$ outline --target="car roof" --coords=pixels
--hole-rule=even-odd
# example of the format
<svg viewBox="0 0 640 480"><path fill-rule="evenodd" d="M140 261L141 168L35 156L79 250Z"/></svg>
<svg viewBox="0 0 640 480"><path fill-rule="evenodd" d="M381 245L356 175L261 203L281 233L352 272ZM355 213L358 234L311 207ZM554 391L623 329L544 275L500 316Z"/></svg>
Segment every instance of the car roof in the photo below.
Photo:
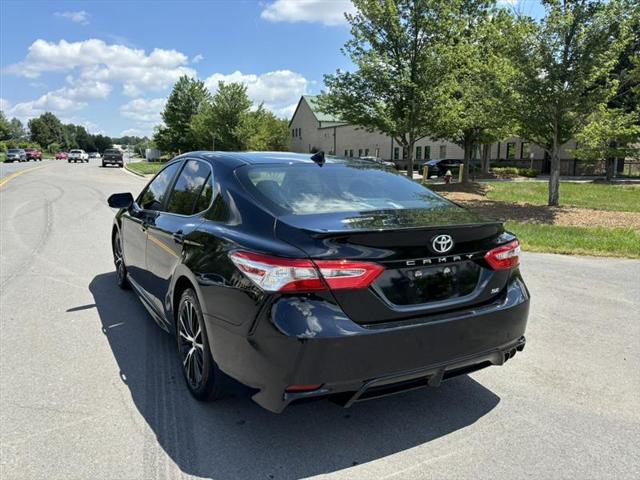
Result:
<svg viewBox="0 0 640 480"><path fill-rule="evenodd" d="M200 158L215 163L222 163L228 166L233 167L244 165L275 164L313 164L312 153L307 154L287 152L227 152L199 151L197 152L189 152L176 157L176 159L187 158ZM340 157L326 155L325 160L326 163L337 163L342 164L351 162L358 163L358 160L350 160Z"/></svg>

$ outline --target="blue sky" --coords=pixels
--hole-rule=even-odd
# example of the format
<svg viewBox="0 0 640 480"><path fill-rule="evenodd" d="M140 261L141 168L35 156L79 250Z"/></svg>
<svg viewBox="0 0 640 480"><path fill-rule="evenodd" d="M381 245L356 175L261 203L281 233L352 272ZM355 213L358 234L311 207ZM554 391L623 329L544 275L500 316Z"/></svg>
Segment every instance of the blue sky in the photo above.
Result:
<svg viewBox="0 0 640 480"><path fill-rule="evenodd" d="M339 50L350 35L343 18L344 11L352 8L348 0L229 0L55 1L0 0L0 106L8 117L15 116L25 121L46 111L52 111L64 121L85 125L91 132L119 136L124 134L149 135L160 120L159 113L174 82L182 74L198 76L213 90L218 80L241 81L247 84L249 96L256 102L262 102L279 116L289 117L301 93L320 93L323 75L351 65ZM504 0L528 15L540 16L538 0Z"/></svg>

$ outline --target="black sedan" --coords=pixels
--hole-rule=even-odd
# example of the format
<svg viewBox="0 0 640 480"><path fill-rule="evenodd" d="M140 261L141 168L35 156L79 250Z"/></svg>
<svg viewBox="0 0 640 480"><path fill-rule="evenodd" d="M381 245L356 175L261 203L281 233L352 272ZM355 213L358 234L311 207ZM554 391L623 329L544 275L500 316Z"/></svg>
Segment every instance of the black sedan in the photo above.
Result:
<svg viewBox="0 0 640 480"><path fill-rule="evenodd" d="M517 239L499 223L480 218L401 175L372 162L286 153L234 153L194 152L177 157L162 169L135 200L130 193L112 194L108 205L118 208L111 237L118 282L122 288L132 287L158 325L174 335L187 386L195 397L203 401L221 397L231 378L247 386L257 404L279 413L288 405L304 399L330 397L348 407L355 402L424 386L437 386L445 379L505 362L523 349L530 297L518 269L520 248Z"/></svg>
<svg viewBox="0 0 640 480"><path fill-rule="evenodd" d="M453 175L457 175L458 170L464 161L459 159L431 159L423 162L419 164L418 171L422 174L426 173L428 178L432 176L442 177L449 171L451 171Z"/></svg>

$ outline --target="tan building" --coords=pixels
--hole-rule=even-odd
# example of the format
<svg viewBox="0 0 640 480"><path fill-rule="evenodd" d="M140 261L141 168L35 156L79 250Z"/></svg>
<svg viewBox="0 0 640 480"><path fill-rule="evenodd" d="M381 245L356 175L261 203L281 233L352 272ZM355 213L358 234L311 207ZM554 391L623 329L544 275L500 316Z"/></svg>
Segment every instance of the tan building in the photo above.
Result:
<svg viewBox="0 0 640 480"><path fill-rule="evenodd" d="M334 116L321 112L317 105L317 96L304 95L300 99L289 125L289 131L292 151L303 153L321 150L331 154L348 157L373 156L396 162L403 167L404 150L390 137L378 132L369 132L364 129L344 122ZM502 142L491 145L490 155L491 161L533 167L543 172L548 171L548 162L542 149L517 137L511 137ZM463 149L449 141L424 138L415 145L414 159L418 160L431 159L463 159ZM562 147L563 174L575 172L576 166L571 150L575 146L575 142L570 142Z"/></svg>

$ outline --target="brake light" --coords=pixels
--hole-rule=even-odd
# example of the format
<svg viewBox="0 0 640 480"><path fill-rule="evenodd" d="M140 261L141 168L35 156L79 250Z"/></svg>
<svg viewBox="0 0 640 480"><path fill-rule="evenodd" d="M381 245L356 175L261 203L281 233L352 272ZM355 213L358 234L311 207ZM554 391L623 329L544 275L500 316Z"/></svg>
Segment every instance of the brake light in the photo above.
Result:
<svg viewBox="0 0 640 480"><path fill-rule="evenodd" d="M519 256L521 249L518 240L513 241L493 249L486 253L484 258L493 270L503 270L515 267L519 264Z"/></svg>
<svg viewBox="0 0 640 480"><path fill-rule="evenodd" d="M343 260L323 260L291 259L276 257L244 251L237 251L230 254L230 258L242 273L264 291L305 292L332 289L352 289L367 288L384 271L383 267L374 263Z"/></svg>

